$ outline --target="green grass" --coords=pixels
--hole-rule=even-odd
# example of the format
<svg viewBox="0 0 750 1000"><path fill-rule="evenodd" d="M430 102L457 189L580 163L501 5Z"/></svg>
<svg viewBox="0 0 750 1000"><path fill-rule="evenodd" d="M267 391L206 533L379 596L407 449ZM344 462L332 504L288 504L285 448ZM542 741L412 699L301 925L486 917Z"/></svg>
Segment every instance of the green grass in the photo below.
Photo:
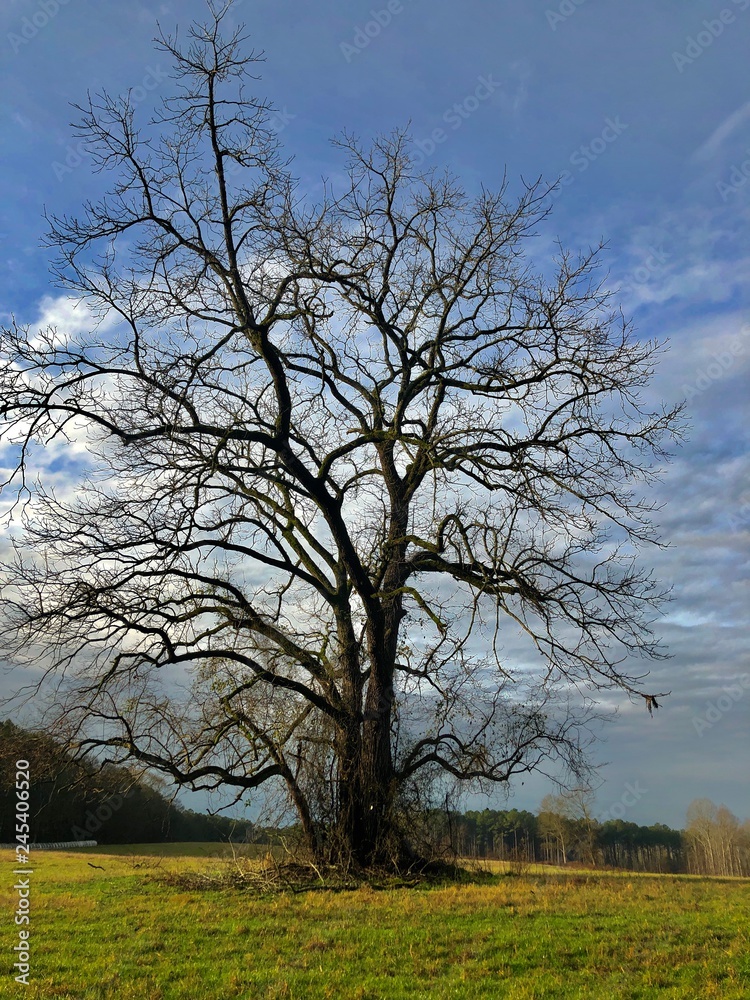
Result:
<svg viewBox="0 0 750 1000"><path fill-rule="evenodd" d="M204 845L158 845L157 850L138 844L138 856L131 847L84 852L39 852L32 860L32 984L28 989L14 983L9 950L4 950L0 997L56 998L63 1000L228 1000L232 998L375 1000L508 997L517 1000L567 1000L571 998L665 998L746 1000L750 993L750 881L582 873L548 874L510 878L500 874L476 884L441 887L285 894L261 898L244 891L186 891L164 885L158 878L160 871L197 870L229 863L207 859ZM14 944L12 861L8 858L1 899L7 946Z"/></svg>
<svg viewBox="0 0 750 1000"><path fill-rule="evenodd" d="M205 858L232 857L233 849L228 844L213 842L186 842L181 843L102 845L95 847L76 849L76 853L121 856L177 857L201 857ZM269 850L268 846L252 844L248 845L234 845L234 852L240 855L250 857L264 856Z"/></svg>

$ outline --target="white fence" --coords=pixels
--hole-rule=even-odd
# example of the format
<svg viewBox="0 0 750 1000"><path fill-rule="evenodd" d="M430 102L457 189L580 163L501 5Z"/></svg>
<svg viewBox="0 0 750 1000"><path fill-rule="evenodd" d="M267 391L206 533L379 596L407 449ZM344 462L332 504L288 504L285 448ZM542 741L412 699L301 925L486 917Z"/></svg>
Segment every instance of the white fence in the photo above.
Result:
<svg viewBox="0 0 750 1000"><path fill-rule="evenodd" d="M45 843L36 843L28 845L29 851L42 850L67 850L80 847L93 847L97 846L97 840L78 840L74 841ZM0 849L5 850L15 850L19 845L15 843L0 844Z"/></svg>

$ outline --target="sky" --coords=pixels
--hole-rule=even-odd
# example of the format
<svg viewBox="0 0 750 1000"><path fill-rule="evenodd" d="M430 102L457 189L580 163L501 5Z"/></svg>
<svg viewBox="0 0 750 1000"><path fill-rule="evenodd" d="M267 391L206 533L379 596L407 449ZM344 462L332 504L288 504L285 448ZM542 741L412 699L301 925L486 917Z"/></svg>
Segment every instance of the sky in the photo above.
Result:
<svg viewBox="0 0 750 1000"><path fill-rule="evenodd" d="M415 151L427 166L449 167L471 191L499 185L506 174L513 192L522 179L562 180L551 215L538 235L540 248L558 240L575 250L606 241L608 280L639 337L669 341L649 394L670 404L686 398L690 431L653 495L664 504L659 523L668 548L647 555L659 578L673 587L673 599L658 627L672 658L653 666L648 689L672 692L653 717L624 696L607 699L620 710L594 751L599 768L597 815L683 826L689 801L706 796L744 818L750 816L750 670L749 590L750 488L748 374L750 367L750 95L747 82L750 0L630 0L493 1L381 0L376 2L243 0L234 9L266 60L256 90L274 103L282 139L304 187L338 175L342 160L329 140L346 128L364 139L409 123ZM107 178L95 177L70 125L87 91L120 94L130 87L144 117L169 90L169 62L152 45L158 22L168 31L204 14L203 0L170 3L100 0L5 0L0 9L0 177L0 322L80 324L81 318L50 277L43 212L74 213ZM511 798L477 799L471 804L535 809L552 784L539 776L513 786ZM72 487L75 465L59 453L47 464L58 485ZM17 683L18 671L0 677L2 692ZM196 797L182 796L187 805L202 808Z"/></svg>

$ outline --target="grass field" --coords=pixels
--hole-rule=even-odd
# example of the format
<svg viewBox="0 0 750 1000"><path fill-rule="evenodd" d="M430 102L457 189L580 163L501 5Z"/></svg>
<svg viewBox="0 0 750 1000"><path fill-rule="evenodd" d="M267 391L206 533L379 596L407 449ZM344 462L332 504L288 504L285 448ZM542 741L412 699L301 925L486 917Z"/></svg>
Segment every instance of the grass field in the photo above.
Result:
<svg viewBox="0 0 750 1000"><path fill-rule="evenodd" d="M2 893L4 955L0 997L56 998L62 1000L225 1000L232 998L379 1000L442 998L500 998L566 1000L573 998L665 998L746 1000L750 995L750 881L556 872L509 877L501 872L475 884L431 888L304 892L262 897L247 892L223 890L187 891L160 882L162 872L217 869L231 862L210 858L217 845L160 845L67 852L38 852L31 867L31 986L15 984L11 947L17 943L11 855L7 858Z"/></svg>

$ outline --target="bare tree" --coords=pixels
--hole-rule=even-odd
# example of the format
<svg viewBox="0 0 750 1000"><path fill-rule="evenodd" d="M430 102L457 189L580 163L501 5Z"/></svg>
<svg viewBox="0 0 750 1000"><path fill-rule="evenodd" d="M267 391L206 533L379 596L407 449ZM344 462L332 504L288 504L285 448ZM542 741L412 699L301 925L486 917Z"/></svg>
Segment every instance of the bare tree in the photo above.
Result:
<svg viewBox="0 0 750 1000"><path fill-rule="evenodd" d="M718 806L709 799L694 799L688 807L686 836L689 868L693 873L726 876L741 876L747 873L748 851L748 841L738 818L724 805Z"/></svg>
<svg viewBox="0 0 750 1000"><path fill-rule="evenodd" d="M583 861L592 866L597 865L597 821L594 815L595 794L592 788L580 785L564 791L563 798L568 804L567 814L574 822L576 845Z"/></svg>
<svg viewBox="0 0 750 1000"><path fill-rule="evenodd" d="M2 337L2 437L18 449L6 490L19 489L24 537L4 569L6 633L44 658L49 678L60 678L56 707L78 751L140 761L188 788L232 787L240 797L269 782L283 785L317 857L361 864L403 859L408 849L398 810L408 787L441 777L487 787L555 760L584 773L586 697L608 688L653 701L624 660L664 655L650 627L664 595L636 561L640 544L657 542L645 493L677 427L678 411L648 412L642 399L659 347L636 339L596 279L599 249L576 258L562 249L547 277L533 269L525 242L546 214L546 188L536 183L512 200L506 187L470 198L452 176L415 171L404 132L382 137L369 148L344 135L349 181L314 201L304 199L280 151L269 106L245 93L259 56L244 54L241 33L224 32L227 8L212 8L208 24L192 26L186 46L163 34L158 43L173 57L178 88L152 120L138 126L127 98L89 97L79 127L97 168L116 179L109 197L86 205L80 218L50 218L58 280L102 321L77 339L12 325ZM35 450L60 437L86 441L92 463L71 500L31 483ZM532 652L514 667L498 644L520 632Z"/></svg>
<svg viewBox="0 0 750 1000"><path fill-rule="evenodd" d="M559 795L551 794L545 795L540 804L538 818L538 829L544 840L547 861L552 859L554 848L557 861L563 865L567 863L569 853L576 840L576 822L578 818L573 797L564 793Z"/></svg>

